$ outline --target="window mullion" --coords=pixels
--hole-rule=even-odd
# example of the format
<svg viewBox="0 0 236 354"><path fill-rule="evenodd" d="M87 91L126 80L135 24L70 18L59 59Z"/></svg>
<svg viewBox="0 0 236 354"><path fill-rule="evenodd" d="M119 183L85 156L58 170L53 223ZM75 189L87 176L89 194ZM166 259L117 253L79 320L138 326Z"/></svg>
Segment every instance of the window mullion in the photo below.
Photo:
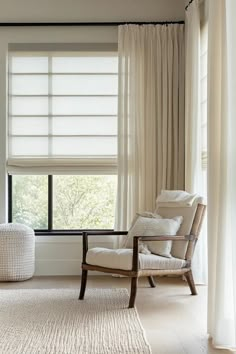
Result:
<svg viewBox="0 0 236 354"><path fill-rule="evenodd" d="M12 176L10 175L8 175L8 222L11 223L12 221L12 216L13 218L12 211L12 201L13 203L12 196Z"/></svg>
<svg viewBox="0 0 236 354"><path fill-rule="evenodd" d="M51 231L53 230L53 177L54 176L50 175L48 177L48 230Z"/></svg>

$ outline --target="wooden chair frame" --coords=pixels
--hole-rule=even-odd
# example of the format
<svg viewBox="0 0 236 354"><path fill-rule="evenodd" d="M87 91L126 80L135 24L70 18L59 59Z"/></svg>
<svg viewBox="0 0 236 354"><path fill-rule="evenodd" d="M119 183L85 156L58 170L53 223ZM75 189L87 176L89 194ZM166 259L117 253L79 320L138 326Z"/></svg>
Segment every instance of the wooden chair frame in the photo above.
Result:
<svg viewBox="0 0 236 354"><path fill-rule="evenodd" d="M79 300L83 300L85 293L87 281L88 270L123 275L131 278L131 287L129 303L129 308L133 308L135 303L138 282L138 278L142 276L148 277L148 280L151 287L155 287L155 283L153 277L155 275L166 275L170 274L179 275L184 275L191 291L191 295L197 295L197 293L191 269L191 261L196 243L198 239L204 217L206 206L202 204L198 204L194 218L191 230L189 235L181 236L135 236L133 239L133 247L132 270L126 270L103 267L86 263L86 256L88 249L88 236L102 236L111 235L115 236L122 235L127 235L129 231L88 231L84 231L82 236L83 238L83 247L82 274L81 284ZM189 241L188 247L185 258L186 264L184 268L171 270L155 269L139 269L139 257L138 246L140 241L168 241L166 240L177 241Z"/></svg>

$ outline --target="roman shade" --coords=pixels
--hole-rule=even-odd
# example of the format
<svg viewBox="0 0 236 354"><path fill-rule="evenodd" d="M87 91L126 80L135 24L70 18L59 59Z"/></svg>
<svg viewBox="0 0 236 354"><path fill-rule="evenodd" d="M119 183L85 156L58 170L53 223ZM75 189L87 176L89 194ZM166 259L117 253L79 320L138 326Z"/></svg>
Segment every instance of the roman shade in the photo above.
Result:
<svg viewBox="0 0 236 354"><path fill-rule="evenodd" d="M9 55L9 89L8 150L7 169L10 174L45 173L49 174L60 173L97 173L114 173L116 169L117 143L117 113L118 67L117 53L114 49L114 45L103 44L100 51L97 43L94 50L92 45L88 46L77 47L72 51L72 45L64 47L51 46L53 50L49 50L50 46L39 45L38 50L36 45L22 45L22 51L19 44L15 47L11 45Z"/></svg>

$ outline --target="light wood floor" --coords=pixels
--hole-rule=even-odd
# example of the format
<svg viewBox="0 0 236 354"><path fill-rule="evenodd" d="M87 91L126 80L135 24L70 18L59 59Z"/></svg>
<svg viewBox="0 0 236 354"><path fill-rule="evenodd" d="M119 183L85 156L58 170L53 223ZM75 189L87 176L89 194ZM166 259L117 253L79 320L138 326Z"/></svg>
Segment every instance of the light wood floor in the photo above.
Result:
<svg viewBox="0 0 236 354"><path fill-rule="evenodd" d="M137 309L148 340L152 348L153 354L194 354L211 353L227 354L232 353L231 351L213 349L206 333L206 300L207 288L204 286L197 286L199 296L191 296L189 289L185 282L179 278L165 278L156 278L157 288L150 288L146 278L140 278L136 302ZM0 289L33 288L78 288L79 293L80 277L64 277L36 277L30 280L24 282L4 283L0 283ZM129 279L125 278L116 278L109 276L89 276L87 287L109 288L114 287L118 287L129 288Z"/></svg>

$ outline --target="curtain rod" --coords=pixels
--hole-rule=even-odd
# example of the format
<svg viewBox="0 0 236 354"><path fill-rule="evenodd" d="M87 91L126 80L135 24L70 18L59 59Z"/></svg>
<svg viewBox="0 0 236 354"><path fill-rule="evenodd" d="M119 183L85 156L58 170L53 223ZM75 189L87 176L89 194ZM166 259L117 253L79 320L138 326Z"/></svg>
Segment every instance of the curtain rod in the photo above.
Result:
<svg viewBox="0 0 236 354"><path fill-rule="evenodd" d="M154 22L0 22L0 27L14 27L18 26L23 27L31 27L29 26L35 27L40 26L38 27L45 26L51 27L56 26L107 26L114 26L134 24L141 25L149 24L158 25L180 24L184 24L184 21L172 21L156 22L152 21Z"/></svg>

